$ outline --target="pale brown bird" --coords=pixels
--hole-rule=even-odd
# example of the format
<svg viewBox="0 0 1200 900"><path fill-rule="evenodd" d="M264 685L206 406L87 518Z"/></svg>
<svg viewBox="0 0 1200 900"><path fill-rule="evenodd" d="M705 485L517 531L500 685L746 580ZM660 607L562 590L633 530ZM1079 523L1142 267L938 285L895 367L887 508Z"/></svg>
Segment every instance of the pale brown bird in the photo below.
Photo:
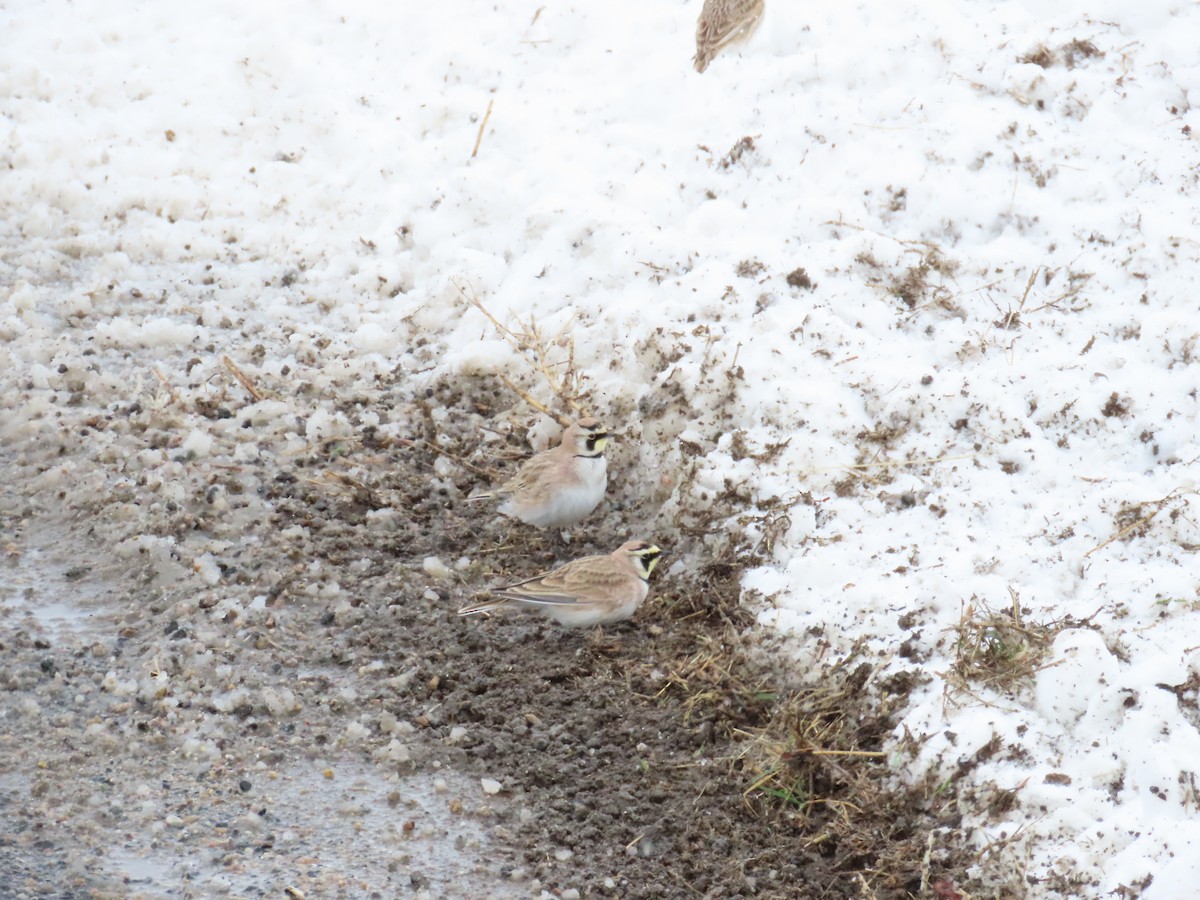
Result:
<svg viewBox="0 0 1200 900"><path fill-rule="evenodd" d="M570 627L583 627L626 620L632 616L647 596L649 577L662 554L660 548L644 541L628 541L611 554L586 557L568 563L557 569L531 577L496 591L493 599L464 607L457 612L463 616L509 608L522 608L538 612Z"/></svg>
<svg viewBox="0 0 1200 900"><path fill-rule="evenodd" d="M695 67L697 72L703 73L714 58L728 45L748 39L760 23L764 12L764 0L705 0L697 25Z"/></svg>
<svg viewBox="0 0 1200 900"><path fill-rule="evenodd" d="M592 512L603 498L607 483L607 464L603 450L611 437L597 419L585 416L564 430L559 446L539 453L524 463L513 477L493 490L470 496L469 501L500 498L499 512L541 528L558 528L578 522Z"/></svg>

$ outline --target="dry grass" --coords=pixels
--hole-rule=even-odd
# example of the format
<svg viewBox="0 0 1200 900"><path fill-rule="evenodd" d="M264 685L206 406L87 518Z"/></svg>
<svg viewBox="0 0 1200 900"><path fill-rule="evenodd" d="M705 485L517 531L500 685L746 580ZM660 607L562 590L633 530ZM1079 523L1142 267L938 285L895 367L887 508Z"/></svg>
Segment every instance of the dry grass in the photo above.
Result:
<svg viewBox="0 0 1200 900"><path fill-rule="evenodd" d="M1035 266L1029 275L1019 300L1014 304L1010 302L1002 310L996 301L990 301L1000 315L991 325L1002 330L1016 330L1035 314L1049 309L1060 310L1066 305L1067 311L1077 312L1084 306L1076 306L1075 302L1092 277L1092 273L1066 271L1066 285L1055 295L1034 305L1028 305L1040 274L1042 291L1048 288L1059 275L1060 270Z"/></svg>
<svg viewBox="0 0 1200 900"><path fill-rule="evenodd" d="M959 268L958 263L945 256L938 245L925 240L903 240L839 219L823 223L834 228L848 228L894 241L902 247L904 254L917 257L911 264L890 270L869 251L865 251L857 256L855 261L870 271L867 284L900 299L911 317L924 310L936 309L955 316L964 316L963 312L957 301L957 295L945 285L953 279Z"/></svg>
<svg viewBox="0 0 1200 900"><path fill-rule="evenodd" d="M745 799L772 828L787 826L796 832L797 850L821 858L828 872L836 873L838 882L813 891L812 896L843 896L849 890L862 897L971 897L962 885L978 886L969 872L987 855L1009 851L1007 844L974 851L962 831L962 808L987 800L960 797L953 782L936 783L932 774L905 782L894 767L916 747L911 738L895 742L896 726L922 676L909 672L884 677L880 666L867 660L861 647L841 659L817 665L804 686L783 686L793 680L776 672L773 679L739 677L740 668L755 665L747 659L730 666L705 660L705 669L729 673L723 684L752 692L764 723L756 728L736 728L732 735L742 747L731 763L742 772ZM1015 870L1009 884L988 884L989 897L1024 897L1025 893Z"/></svg>
<svg viewBox="0 0 1200 900"><path fill-rule="evenodd" d="M964 605L959 622L955 627L955 653L953 665L945 677L948 685L954 693L966 693L977 698L980 689L1009 693L1031 685L1036 673L1049 665L1044 660L1057 633L1065 628L1084 624L1071 619L1063 619L1046 622L1032 622L1027 619L1017 592L1009 587L1010 603L1005 609L993 610L984 602L974 597Z"/></svg>
<svg viewBox="0 0 1200 900"><path fill-rule="evenodd" d="M779 701L771 723L757 734L745 734L750 740L742 754L754 779L746 790L747 795L763 793L809 816L818 804L840 810L844 817L849 810L861 811L843 789L857 779L846 764L851 761L877 764L886 755L878 748L884 736L876 731L880 716L886 719L888 710L878 709L877 714L862 719L857 698L874 673L868 663L854 664L858 653L852 652L823 671L819 683L793 691Z"/></svg>
<svg viewBox="0 0 1200 900"><path fill-rule="evenodd" d="M225 367L251 396L256 403L263 400L266 396L242 370L227 356L222 356L222 362Z"/></svg>
<svg viewBox="0 0 1200 900"><path fill-rule="evenodd" d="M1116 529L1114 534L1084 554L1086 558L1116 541L1130 541L1147 533L1153 520L1165 509L1175 504L1170 516L1173 521L1184 516L1184 511L1189 505L1188 496L1198 492L1177 489L1156 500L1123 505L1114 517Z"/></svg>
<svg viewBox="0 0 1200 900"><path fill-rule="evenodd" d="M680 709L683 726L706 729L715 746L726 748L729 774L740 782L746 816L776 843L785 836L794 843L795 854L821 875L804 897L1025 897L1019 866L1013 864L1017 838L978 849L963 828L963 810L1011 802L999 789L967 787L960 793L958 780L938 782L934 774L901 776L903 762L920 746L912 737L897 738L898 723L909 705L911 692L928 679L914 670L890 674L861 644L840 659L814 660L802 668L794 661L795 648L762 646L767 636L752 627L752 613L739 587L742 557L731 550L729 558L715 560L689 580L675 578L652 607L658 627L694 635L690 650L665 665L661 658L652 664L664 672L657 700ZM1000 883L980 881L981 862L986 870L1004 872Z"/></svg>
<svg viewBox="0 0 1200 900"><path fill-rule="evenodd" d="M470 156L473 160L477 155L487 126L493 110L494 98L489 99L487 108L479 127L472 151Z"/></svg>

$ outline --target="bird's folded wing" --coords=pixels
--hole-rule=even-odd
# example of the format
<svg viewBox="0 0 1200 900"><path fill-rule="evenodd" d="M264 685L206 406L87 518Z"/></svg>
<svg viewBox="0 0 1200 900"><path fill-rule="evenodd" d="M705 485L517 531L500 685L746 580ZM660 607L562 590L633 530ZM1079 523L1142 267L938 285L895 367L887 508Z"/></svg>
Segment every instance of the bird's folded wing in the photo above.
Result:
<svg viewBox="0 0 1200 900"><path fill-rule="evenodd" d="M580 602L576 595L547 592L516 592L502 591L495 593L497 597L510 601L534 605L567 605L576 604Z"/></svg>

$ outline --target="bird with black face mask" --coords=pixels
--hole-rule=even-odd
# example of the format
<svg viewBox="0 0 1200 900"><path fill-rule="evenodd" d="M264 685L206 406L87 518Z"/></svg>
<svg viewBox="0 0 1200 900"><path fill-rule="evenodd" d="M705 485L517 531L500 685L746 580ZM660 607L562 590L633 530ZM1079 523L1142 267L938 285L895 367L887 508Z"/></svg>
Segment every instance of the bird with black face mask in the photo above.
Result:
<svg viewBox="0 0 1200 900"><path fill-rule="evenodd" d="M628 541L611 554L585 557L495 591L495 598L459 609L460 616L517 608L537 612L570 627L584 627L622 621L630 618L648 596L650 576L663 553L658 547L644 540Z"/></svg>
<svg viewBox="0 0 1200 900"><path fill-rule="evenodd" d="M611 437L598 420L585 416L566 428L558 446L537 454L523 464L513 477L493 490L471 496L467 500L499 499L499 513L541 528L559 528L579 522L593 511L603 499L607 485L607 463L603 450Z"/></svg>

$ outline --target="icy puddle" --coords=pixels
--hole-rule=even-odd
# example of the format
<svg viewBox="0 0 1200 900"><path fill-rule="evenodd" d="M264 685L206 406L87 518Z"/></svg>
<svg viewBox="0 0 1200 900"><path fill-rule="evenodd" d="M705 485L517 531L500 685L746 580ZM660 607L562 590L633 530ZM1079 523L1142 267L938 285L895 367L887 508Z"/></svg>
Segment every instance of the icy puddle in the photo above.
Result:
<svg viewBox="0 0 1200 900"><path fill-rule="evenodd" d="M176 817L111 849L102 865L108 876L124 881L133 897L183 896L199 890L205 895L355 897L381 891L388 895L439 897L516 897L515 885L498 885L478 874L488 846L483 824L491 798L482 792L479 782L449 773L441 776L417 775L389 780L370 766L340 761L332 777L304 764L256 778L242 810L219 822L202 815L191 820ZM192 854L181 854L179 844L204 848Z"/></svg>
<svg viewBox="0 0 1200 900"><path fill-rule="evenodd" d="M113 587L96 575L90 565L60 552L42 548L52 540L41 541L42 546L36 546L30 537L4 543L0 551L0 621L9 626L24 627L55 642L81 636L102 617L97 609L99 602Z"/></svg>

